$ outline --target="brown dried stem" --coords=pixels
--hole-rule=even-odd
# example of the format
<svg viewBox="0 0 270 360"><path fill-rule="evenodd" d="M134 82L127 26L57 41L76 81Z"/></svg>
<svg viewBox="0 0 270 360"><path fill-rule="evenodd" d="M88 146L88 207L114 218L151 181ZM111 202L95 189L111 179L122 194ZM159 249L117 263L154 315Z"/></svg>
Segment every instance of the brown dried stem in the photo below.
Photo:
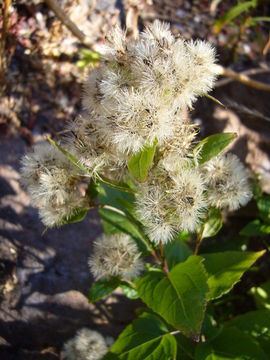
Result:
<svg viewBox="0 0 270 360"><path fill-rule="evenodd" d="M89 45L86 40L86 36L77 26L65 13L55 0L45 0L46 3L54 13L59 20L70 30L73 35L79 39L81 43L88 47L89 47Z"/></svg>
<svg viewBox="0 0 270 360"><path fill-rule="evenodd" d="M219 66L219 74L225 77L227 77L231 79L231 81L236 81L253 88L258 90L265 91L270 91L270 84L266 84L256 80L251 79L250 77L245 74L247 73L238 73L230 69ZM258 73L262 71L259 71L254 69L251 71L250 69L250 74ZM265 69L264 73L270 70ZM217 85L221 86L221 85L217 83ZM225 83L221 84L224 85L224 84Z"/></svg>

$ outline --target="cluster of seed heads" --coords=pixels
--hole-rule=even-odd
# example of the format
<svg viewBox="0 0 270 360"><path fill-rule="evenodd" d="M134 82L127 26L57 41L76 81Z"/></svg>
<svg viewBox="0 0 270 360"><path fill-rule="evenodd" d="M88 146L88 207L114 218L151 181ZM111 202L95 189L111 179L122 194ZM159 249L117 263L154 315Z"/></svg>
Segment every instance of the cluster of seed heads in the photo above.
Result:
<svg viewBox="0 0 270 360"><path fill-rule="evenodd" d="M244 167L235 155L221 155L200 166L197 160L201 153L193 154L199 128L191 123L187 115L195 100L212 89L218 72L215 51L211 45L202 41L186 41L180 37L176 38L170 31L167 24L156 21L139 35L136 40L128 41L124 32L118 26L109 34L102 49L102 59L99 67L92 70L84 86L83 103L84 111L69 127L69 134L64 140L63 145L84 168L86 173L71 163L62 153L48 145L39 145L34 148L34 152L25 156L22 161L22 170L23 180L35 205L39 206L40 217L46 226L60 225L81 209L87 206L87 196L80 191L80 181L87 175L97 182L101 176L109 179L123 182L131 178L137 187L136 194L135 212L138 219L143 224L146 233L151 241L165 243L173 238L181 230L192 232L199 226L210 207L225 208L234 210L246 204L252 196ZM129 278L138 275L143 268L137 250L131 239L124 236L107 237L103 236L94 244L94 253L89 262L95 279L117 276ZM146 146L150 146L157 142L155 158L146 181L138 184L129 173L127 164L131 157Z"/></svg>

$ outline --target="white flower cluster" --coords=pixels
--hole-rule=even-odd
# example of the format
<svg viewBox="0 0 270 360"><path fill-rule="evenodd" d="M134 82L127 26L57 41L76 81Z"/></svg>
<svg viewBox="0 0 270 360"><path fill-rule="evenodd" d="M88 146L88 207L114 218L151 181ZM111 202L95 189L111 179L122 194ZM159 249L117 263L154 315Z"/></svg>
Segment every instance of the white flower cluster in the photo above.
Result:
<svg viewBox="0 0 270 360"><path fill-rule="evenodd" d="M63 352L63 356L65 360L98 360L103 358L108 351L108 347L104 338L101 334L95 331L91 330L87 328L83 328L76 333L75 337L67 341L64 345Z"/></svg>
<svg viewBox="0 0 270 360"><path fill-rule="evenodd" d="M96 280L103 279L107 279L113 276L129 279L136 278L142 271L144 267L143 263L140 257L140 254L134 241L128 235L122 234L108 235L104 234L94 242L94 246L93 253L89 260L90 269L93 275Z"/></svg>
<svg viewBox="0 0 270 360"><path fill-rule="evenodd" d="M76 167L59 151L49 144L46 143L35 146L33 152L28 154L23 157L21 170L23 183L27 189L31 197L33 204L39 207L39 214L43 222L47 226L54 226L61 225L64 219L70 218L77 210L86 206L87 202L77 188L77 181L81 175Z"/></svg>

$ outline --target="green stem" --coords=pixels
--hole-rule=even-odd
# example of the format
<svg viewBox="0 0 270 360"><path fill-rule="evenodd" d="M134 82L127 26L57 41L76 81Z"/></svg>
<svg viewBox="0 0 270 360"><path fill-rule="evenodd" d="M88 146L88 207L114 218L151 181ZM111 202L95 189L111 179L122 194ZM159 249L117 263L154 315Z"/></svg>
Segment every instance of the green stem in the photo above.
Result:
<svg viewBox="0 0 270 360"><path fill-rule="evenodd" d="M204 219L204 221L199 233L197 233L196 243L194 253L194 255L198 255L199 249L200 246L203 239L203 234L207 218L208 218L209 212L209 208L206 213L206 215Z"/></svg>
<svg viewBox="0 0 270 360"><path fill-rule="evenodd" d="M131 280L124 278L123 277L122 281L127 283L128 284L134 289L136 290L136 286Z"/></svg>

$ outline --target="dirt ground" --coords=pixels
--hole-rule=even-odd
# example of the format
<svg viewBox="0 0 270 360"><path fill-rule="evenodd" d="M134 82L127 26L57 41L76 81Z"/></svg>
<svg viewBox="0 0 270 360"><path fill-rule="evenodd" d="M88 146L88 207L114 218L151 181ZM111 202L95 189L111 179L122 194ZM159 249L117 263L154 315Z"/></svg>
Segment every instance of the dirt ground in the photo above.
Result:
<svg viewBox="0 0 270 360"><path fill-rule="evenodd" d="M75 334L76 330L84 326L97 330L106 336L115 337L134 316L137 303L129 301L118 291L105 300L93 305L88 303L87 295L92 281L87 263L93 240L103 231L96 212L89 213L84 222L49 231L42 235L44 229L38 217L36 209L31 206L28 196L21 187L19 169L21 156L35 144L49 134L57 138L64 128L66 123L73 120L81 109L81 88L87 69L80 70L76 64L81 44L59 21L43 2L36 0L18 1L11 11L12 25L7 43L7 68L1 78L2 92L0 103L0 359L58 359L63 343ZM270 165L270 114L269 93L256 90L231 81L227 86L219 85L212 95L222 101L226 108L221 107L207 98L200 99L192 113L192 119L201 125L202 136L221 131L238 132L238 138L232 149L255 172L263 174L265 191L269 191ZM198 37L207 39L217 46L220 61L227 66L228 54L225 44L231 33L224 32L217 36L210 30L217 13L209 14L210 1L188 1L156 0L151 3L145 1L139 17L139 28L156 18L171 22L174 33L181 33L185 38ZM59 2L71 18L87 35L93 47L97 46L112 25L124 23L131 2L125 1L102 0L96 2L63 0ZM244 35L239 46L239 60L231 65L237 72L260 66L269 66L269 55L262 55L256 41L250 42ZM256 79L270 84L270 73L256 75ZM250 51L241 52L247 42ZM240 216L252 217L252 213L244 212Z"/></svg>

